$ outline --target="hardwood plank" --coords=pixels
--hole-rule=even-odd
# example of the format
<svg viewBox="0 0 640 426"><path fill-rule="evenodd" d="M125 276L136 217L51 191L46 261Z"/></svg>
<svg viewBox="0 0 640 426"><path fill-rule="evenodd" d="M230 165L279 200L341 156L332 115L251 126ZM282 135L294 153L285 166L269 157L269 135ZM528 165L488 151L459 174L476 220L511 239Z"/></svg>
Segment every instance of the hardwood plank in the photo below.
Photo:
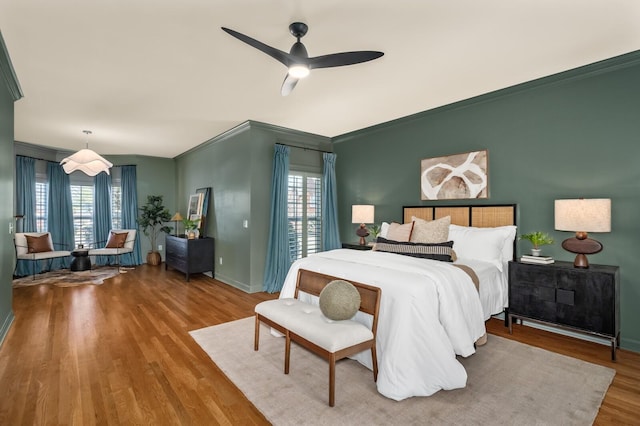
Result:
<svg viewBox="0 0 640 426"><path fill-rule="evenodd" d="M107 281L102 285L64 288L46 285L15 289L13 305L16 319L0 351L0 424L22 425L43 424L211 424L229 425L242 424L265 425L269 423L209 358L187 333L191 330L251 316L256 303L278 297L267 293L248 294L198 273L186 284L183 274L160 266L143 265ZM489 332L556 352L615 368L618 372L603 402L596 424L605 425L638 423L640 408L640 354L620 350L617 364L610 361L608 347L518 325L514 326L514 335L509 335L502 321L491 319L487 325Z"/></svg>

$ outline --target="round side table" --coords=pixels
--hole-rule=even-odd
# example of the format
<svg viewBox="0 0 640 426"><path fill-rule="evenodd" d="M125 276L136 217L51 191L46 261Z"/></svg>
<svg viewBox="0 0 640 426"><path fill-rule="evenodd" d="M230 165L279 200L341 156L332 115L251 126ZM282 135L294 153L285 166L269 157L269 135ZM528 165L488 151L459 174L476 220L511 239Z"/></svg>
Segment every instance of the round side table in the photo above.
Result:
<svg viewBox="0 0 640 426"><path fill-rule="evenodd" d="M70 271L85 271L91 269L91 261L88 255L88 250L79 249L71 252L71 255L73 258L70 265Z"/></svg>

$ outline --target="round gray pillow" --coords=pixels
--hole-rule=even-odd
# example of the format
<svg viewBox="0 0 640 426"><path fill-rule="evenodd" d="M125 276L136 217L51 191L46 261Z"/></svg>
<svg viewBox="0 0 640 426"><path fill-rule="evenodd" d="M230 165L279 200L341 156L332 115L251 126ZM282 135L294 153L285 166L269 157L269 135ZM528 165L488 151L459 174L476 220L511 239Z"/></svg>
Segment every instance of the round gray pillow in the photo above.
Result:
<svg viewBox="0 0 640 426"><path fill-rule="evenodd" d="M334 280L327 284L321 292L319 298L319 305L322 312L327 318L338 321L352 318L359 309L361 301L360 295L356 287L347 281L339 280Z"/></svg>

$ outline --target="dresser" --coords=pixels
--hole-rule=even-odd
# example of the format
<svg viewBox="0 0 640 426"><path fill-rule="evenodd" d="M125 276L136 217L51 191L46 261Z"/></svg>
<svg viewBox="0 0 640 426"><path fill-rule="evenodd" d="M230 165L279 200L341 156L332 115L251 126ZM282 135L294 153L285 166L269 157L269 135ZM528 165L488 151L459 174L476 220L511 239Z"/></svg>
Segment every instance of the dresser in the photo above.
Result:
<svg viewBox="0 0 640 426"><path fill-rule="evenodd" d="M215 258L214 247L214 238L208 238L190 239L167 235L165 242L166 248L165 269L172 267L186 274L186 281L189 281L190 274L210 271L214 273Z"/></svg>
<svg viewBox="0 0 640 426"><path fill-rule="evenodd" d="M620 284L618 267L592 264L587 269L575 268L571 262L558 262L546 265L529 264L520 262L509 262L509 306L507 316L507 324L511 334L513 318L522 318L561 327L573 331L604 337L611 341L611 358L615 360L620 337Z"/></svg>

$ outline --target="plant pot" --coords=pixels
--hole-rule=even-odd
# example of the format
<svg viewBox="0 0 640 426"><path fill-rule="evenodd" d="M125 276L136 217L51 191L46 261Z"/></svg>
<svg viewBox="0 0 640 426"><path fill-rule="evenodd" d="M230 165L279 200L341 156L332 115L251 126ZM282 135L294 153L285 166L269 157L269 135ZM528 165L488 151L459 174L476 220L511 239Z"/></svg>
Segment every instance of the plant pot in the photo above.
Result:
<svg viewBox="0 0 640 426"><path fill-rule="evenodd" d="M156 266L161 264L161 256L159 252L155 251L149 251L146 260L148 265Z"/></svg>
<svg viewBox="0 0 640 426"><path fill-rule="evenodd" d="M538 249L532 248L531 251L532 256L540 256L541 252L541 249Z"/></svg>
<svg viewBox="0 0 640 426"><path fill-rule="evenodd" d="M188 239L195 239L196 236L195 231L189 231L188 234Z"/></svg>

